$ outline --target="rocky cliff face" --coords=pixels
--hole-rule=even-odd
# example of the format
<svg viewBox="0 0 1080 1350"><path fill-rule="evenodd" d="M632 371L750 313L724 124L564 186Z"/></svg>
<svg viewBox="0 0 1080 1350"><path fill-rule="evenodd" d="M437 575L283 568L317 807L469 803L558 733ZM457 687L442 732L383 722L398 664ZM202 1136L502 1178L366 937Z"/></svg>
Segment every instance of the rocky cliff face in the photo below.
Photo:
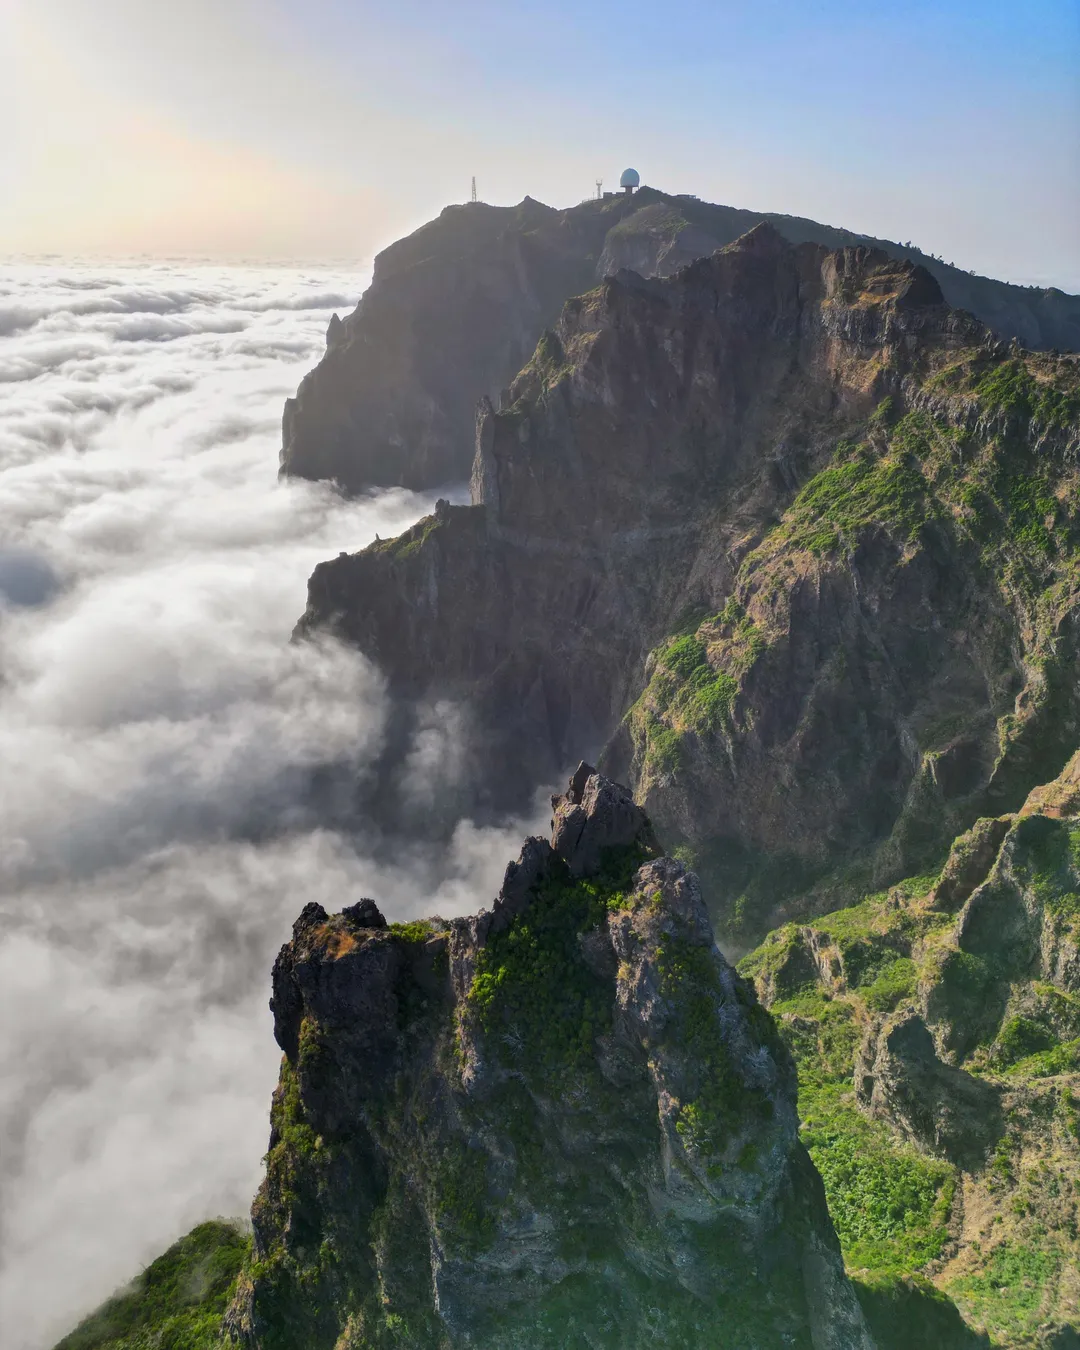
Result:
<svg viewBox="0 0 1080 1350"><path fill-rule="evenodd" d="M466 920L388 926L367 900L332 916L309 904L273 969L275 1033L284 1053L265 1179L254 1207L254 1255L224 1323L229 1340L250 1347L570 1347L740 1347L872 1348L862 1314L842 1267L817 1176L798 1141L792 1065L767 1016L715 947L696 878L658 850L647 820L624 790L582 765L564 796L554 800L552 841L529 839L492 909Z"/></svg>
<svg viewBox="0 0 1080 1350"><path fill-rule="evenodd" d="M349 492L375 485L434 486L466 478L472 455L474 408L482 393L498 394L528 358L541 331L556 318L565 298L589 287L606 231L626 205L598 203L574 212L559 212L526 198L517 208L497 208L478 203L446 208L439 218L377 256L371 285L352 315L331 325L325 356L286 405L283 421L282 472L313 479L334 478Z"/></svg>
<svg viewBox="0 0 1080 1350"><path fill-rule="evenodd" d="M544 330L555 322L564 301L623 268L661 277L728 244L766 219L791 243L879 247L896 259L909 257L931 271L949 305L973 312L1005 340L1017 337L1029 348L1080 349L1080 297L1015 286L975 276L899 244L870 239L800 218L749 212L644 189L631 198L616 196L559 212L527 198L513 209L476 204L446 208L440 217L377 257L372 284L351 316L331 321L324 358L287 403L283 421L282 472L309 478L334 478L350 492L385 483L427 488L467 477L473 451L473 408L481 396L496 400L528 358Z"/></svg>
<svg viewBox="0 0 1080 1350"><path fill-rule="evenodd" d="M450 699L470 710L476 793L505 804L537 782L552 781L579 748L604 751L610 773L628 778L660 827L692 850L711 876L729 941L766 927L809 890L896 879L924 867L978 816L1019 808L1027 791L1059 769L1077 736L1075 567L1080 556L1076 454L1080 441L1080 368L1074 359L1009 353L969 316L949 309L929 274L866 249L793 248L765 225L721 252L659 280L622 272L567 306L497 410L480 407L471 507L444 507L401 537L316 568L300 633L328 626L373 656L403 698Z"/></svg>
<svg viewBox="0 0 1080 1350"><path fill-rule="evenodd" d="M899 1270L928 1277L952 1298L974 1328L1011 1348L1072 1346L1080 1333L1080 1201L1075 1180L1080 1173L1080 816L1076 755L1058 779L1034 791L1018 813L984 820L956 840L943 870L867 897L859 905L777 931L739 965L774 1013L799 1065L804 1137L822 1173L848 1263L872 1284L893 1279Z"/></svg>

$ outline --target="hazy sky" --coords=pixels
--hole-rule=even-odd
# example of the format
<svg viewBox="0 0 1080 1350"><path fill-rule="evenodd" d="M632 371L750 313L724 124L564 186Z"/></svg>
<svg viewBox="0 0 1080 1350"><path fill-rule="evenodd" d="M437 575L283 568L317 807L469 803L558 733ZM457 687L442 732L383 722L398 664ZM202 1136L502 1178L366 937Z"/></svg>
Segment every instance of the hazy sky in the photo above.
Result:
<svg viewBox="0 0 1080 1350"><path fill-rule="evenodd" d="M801 214L919 245L986 274L1080 289L1080 2L1073 0L698 0L394 0L0 0L0 250L365 259L377 248L466 194L473 173L486 200L512 203L528 193L554 204L573 204L631 162L649 184L742 206Z"/></svg>

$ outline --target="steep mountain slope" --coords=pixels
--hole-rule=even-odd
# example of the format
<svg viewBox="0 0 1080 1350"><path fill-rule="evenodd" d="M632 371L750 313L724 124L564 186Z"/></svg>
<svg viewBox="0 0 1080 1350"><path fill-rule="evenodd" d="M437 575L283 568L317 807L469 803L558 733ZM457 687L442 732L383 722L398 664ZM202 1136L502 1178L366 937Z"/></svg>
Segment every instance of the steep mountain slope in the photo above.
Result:
<svg viewBox="0 0 1080 1350"><path fill-rule="evenodd" d="M351 492L373 485L435 486L467 477L472 456L473 409L481 395L495 400L520 369L545 328L554 323L564 301L624 267L646 276L666 274L735 240L765 219L791 243L873 246L924 265L937 280L948 304L973 312L1004 339L1019 338L1028 348L1080 349L1080 297L1006 284L972 275L900 244L872 239L801 218L739 210L644 188L633 197L617 196L558 211L527 198L515 208L497 208L478 203L446 208L439 217L377 257L372 283L352 315L329 325L326 354L286 406L283 424L282 472L309 478L334 478Z"/></svg>
<svg viewBox="0 0 1080 1350"><path fill-rule="evenodd" d="M783 917L789 899L811 907L927 868L976 816L1018 808L1029 789L1058 771L1080 734L1075 668L1080 536L1080 363L1003 349L971 316L948 309L929 274L866 249L793 248L763 225L730 247L660 280L624 272L568 304L496 411L484 404L478 423L472 507L441 507L403 536L317 567L299 633L330 627L375 658L402 699L454 700L469 713L474 806L510 804L557 775L578 749L606 749L608 771L626 777L668 838L683 842L706 873L728 941L746 943Z"/></svg>
<svg viewBox="0 0 1080 1350"><path fill-rule="evenodd" d="M774 1013L799 1065L802 1135L821 1170L849 1269L879 1289L920 1271L951 1296L972 1325L1005 1347L1068 1346L1080 1343L1080 766L1077 754L1057 782L1033 794L1016 815L984 819L956 841L941 875L914 879L844 910L778 930L739 965Z"/></svg>
<svg viewBox="0 0 1080 1350"><path fill-rule="evenodd" d="M274 969L275 1034L285 1052L252 1247L229 1225L201 1225L61 1343L65 1350L209 1350L226 1338L251 1350L492 1347L771 1346L1067 1350L1080 1340L1080 754L1077 624L1080 571L1080 360L1005 348L974 317L949 309L929 272L868 249L792 245L765 225L715 255L679 265L698 245L640 200L622 233L603 236L610 263L650 250L655 279L623 271L567 304L501 402L479 412L471 507L440 506L401 537L318 567L298 635L331 628L369 653L385 669L404 724L417 704L464 713L469 802L506 810L586 747L632 779L634 798L583 766L554 806L552 842L529 840L490 914L388 927L372 902L303 912ZM729 947L744 951L780 922L734 972L714 946L705 897ZM678 849L662 858L642 806ZM551 239L546 266L578 265Z"/></svg>
<svg viewBox="0 0 1080 1350"><path fill-rule="evenodd" d="M129 1288L118 1292L60 1342L54 1350L183 1350L210 1350L220 1343L222 1317L233 1296L240 1271L250 1256L251 1239L235 1225L218 1220L202 1223L166 1251L133 1280Z"/></svg>
<svg viewBox="0 0 1080 1350"><path fill-rule="evenodd" d="M274 1102L267 1176L254 1205L254 1256L225 1321L228 1340L255 1349L398 1347L699 1347L721 1338L726 1348L873 1349L824 1207L820 1182L798 1142L792 1065L769 1019L714 946L696 878L659 853L646 818L624 790L582 765L554 809L552 840L529 839L492 909L471 919L388 926L368 899L331 918L316 904L306 907L274 968L275 1034L286 1056Z"/></svg>

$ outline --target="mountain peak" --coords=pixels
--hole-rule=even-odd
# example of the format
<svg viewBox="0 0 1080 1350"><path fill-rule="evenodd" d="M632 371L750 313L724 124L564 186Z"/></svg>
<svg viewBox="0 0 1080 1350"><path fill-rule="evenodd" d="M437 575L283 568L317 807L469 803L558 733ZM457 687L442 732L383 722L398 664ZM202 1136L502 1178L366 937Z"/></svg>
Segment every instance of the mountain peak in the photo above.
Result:
<svg viewBox="0 0 1080 1350"><path fill-rule="evenodd" d="M371 1344L557 1350L573 1340L635 1348L700 1346L722 1333L725 1344L872 1350L859 1305L845 1275L818 1182L800 1146L790 1058L752 994L716 949L697 878L658 850L648 819L626 790L583 763L553 805L552 838L527 840L491 909L466 919L366 927L349 911L321 918L308 910L274 965L274 1010L285 1059L274 1103L266 1179L254 1204L254 1257L224 1323L229 1339L253 1350Z"/></svg>

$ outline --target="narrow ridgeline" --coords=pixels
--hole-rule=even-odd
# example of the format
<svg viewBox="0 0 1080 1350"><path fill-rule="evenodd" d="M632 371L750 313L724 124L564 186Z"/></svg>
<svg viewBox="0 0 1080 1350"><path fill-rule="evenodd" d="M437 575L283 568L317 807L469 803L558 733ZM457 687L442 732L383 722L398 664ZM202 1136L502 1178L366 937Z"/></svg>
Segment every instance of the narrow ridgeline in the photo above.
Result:
<svg viewBox="0 0 1080 1350"><path fill-rule="evenodd" d="M480 405L471 506L442 506L403 535L317 566L298 633L334 632L378 663L401 707L449 700L467 727L468 772L459 812L520 806L584 752L631 789L664 835L704 876L724 943L745 950L778 922L928 869L977 817L1017 810L1032 787L1056 775L1080 737L1080 470L1080 360L1005 349L973 316L949 307L929 273L870 249L791 245L765 224L723 250L655 280L623 271L567 305L497 409Z"/></svg>
<svg viewBox="0 0 1080 1350"><path fill-rule="evenodd" d="M552 837L528 839L491 910L472 918L387 925L371 900L330 916L315 904L305 908L273 969L275 1033L284 1053L264 1182L253 1206L254 1251L224 1322L228 1340L252 1350L358 1350L363 1347L695 1348L721 1344L728 1350L869 1350L872 1346L827 1214L820 1180L799 1141L793 1063L752 991L716 950L696 877L659 852L647 819L625 791L583 764L554 808Z"/></svg>

